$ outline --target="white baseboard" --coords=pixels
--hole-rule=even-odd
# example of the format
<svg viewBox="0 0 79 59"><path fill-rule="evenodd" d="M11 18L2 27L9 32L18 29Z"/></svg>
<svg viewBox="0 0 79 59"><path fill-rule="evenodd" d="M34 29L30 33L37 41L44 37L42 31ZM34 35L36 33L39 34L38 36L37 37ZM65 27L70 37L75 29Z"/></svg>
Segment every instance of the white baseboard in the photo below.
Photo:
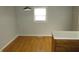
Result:
<svg viewBox="0 0 79 59"><path fill-rule="evenodd" d="M5 47L6 47L19 36L17 35L13 38L11 39L13 40L11 40L0 49L0 52L2 52Z"/></svg>
<svg viewBox="0 0 79 59"><path fill-rule="evenodd" d="M40 35L35 34L31 35L33 34L29 35L18 35L21 36L53 36L51 35L47 34L49 35L44 34Z"/></svg>

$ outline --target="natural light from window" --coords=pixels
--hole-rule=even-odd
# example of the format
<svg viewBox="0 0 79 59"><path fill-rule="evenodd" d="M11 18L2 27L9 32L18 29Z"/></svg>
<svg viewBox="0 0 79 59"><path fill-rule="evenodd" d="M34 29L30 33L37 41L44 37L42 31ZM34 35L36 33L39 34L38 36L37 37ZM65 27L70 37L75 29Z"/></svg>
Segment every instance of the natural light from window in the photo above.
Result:
<svg viewBox="0 0 79 59"><path fill-rule="evenodd" d="M37 21L46 21L46 8L35 8L34 11L34 20Z"/></svg>

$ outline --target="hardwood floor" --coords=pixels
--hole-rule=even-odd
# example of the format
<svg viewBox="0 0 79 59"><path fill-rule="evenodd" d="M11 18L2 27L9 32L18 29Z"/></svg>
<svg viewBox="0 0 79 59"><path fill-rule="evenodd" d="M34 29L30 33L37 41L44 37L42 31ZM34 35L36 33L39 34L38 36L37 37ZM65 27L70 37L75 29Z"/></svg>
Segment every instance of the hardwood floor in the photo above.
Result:
<svg viewBox="0 0 79 59"><path fill-rule="evenodd" d="M49 52L54 51L54 41L51 36L20 36L17 38L9 45L2 51L6 52Z"/></svg>

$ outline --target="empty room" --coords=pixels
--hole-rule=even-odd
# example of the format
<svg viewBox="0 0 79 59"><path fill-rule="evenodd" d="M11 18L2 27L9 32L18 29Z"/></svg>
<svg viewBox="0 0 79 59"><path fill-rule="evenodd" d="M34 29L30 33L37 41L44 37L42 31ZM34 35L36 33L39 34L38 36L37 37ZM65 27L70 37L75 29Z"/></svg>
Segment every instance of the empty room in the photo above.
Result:
<svg viewBox="0 0 79 59"><path fill-rule="evenodd" d="M77 6L0 6L0 51L3 52L79 52L79 7Z"/></svg>

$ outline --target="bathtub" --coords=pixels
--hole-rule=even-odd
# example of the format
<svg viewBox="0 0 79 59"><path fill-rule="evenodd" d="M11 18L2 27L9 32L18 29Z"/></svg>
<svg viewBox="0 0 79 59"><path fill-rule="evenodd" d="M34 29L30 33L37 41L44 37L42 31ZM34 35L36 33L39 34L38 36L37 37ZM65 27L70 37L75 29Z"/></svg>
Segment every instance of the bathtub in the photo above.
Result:
<svg viewBox="0 0 79 59"><path fill-rule="evenodd" d="M79 31L56 31L52 32L54 34L52 34L55 40L56 39L60 39L65 40L63 39L74 40L79 40Z"/></svg>

